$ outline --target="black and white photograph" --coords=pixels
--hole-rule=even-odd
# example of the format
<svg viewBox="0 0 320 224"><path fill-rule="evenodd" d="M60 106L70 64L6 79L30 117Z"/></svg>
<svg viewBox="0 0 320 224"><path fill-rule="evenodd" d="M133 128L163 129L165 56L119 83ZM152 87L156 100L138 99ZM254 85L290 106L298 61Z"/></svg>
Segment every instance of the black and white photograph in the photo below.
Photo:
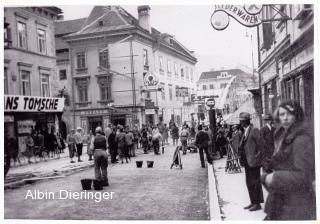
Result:
<svg viewBox="0 0 320 224"><path fill-rule="evenodd" d="M2 4L3 18L3 88L4 100L1 105L3 120L1 127L3 135L3 220L9 223L54 220L65 222L72 220L82 220L205 221L307 221L319 219L316 181L319 171L319 142L316 137L319 133L319 7L317 1L298 1L290 3L274 3L266 1L178 1L174 2L145 0L136 2L114 1L19 1L7 0Z"/></svg>

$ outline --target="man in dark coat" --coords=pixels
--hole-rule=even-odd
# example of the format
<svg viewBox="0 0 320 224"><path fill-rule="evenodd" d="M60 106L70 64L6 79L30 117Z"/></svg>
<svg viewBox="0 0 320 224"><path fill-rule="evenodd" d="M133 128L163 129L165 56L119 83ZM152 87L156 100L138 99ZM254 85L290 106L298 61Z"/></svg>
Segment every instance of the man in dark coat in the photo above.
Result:
<svg viewBox="0 0 320 224"><path fill-rule="evenodd" d="M116 128L113 128L111 133L109 135L108 140L108 144L111 157L111 163L117 163L117 158L116 160L117 155L117 151L116 134Z"/></svg>
<svg viewBox="0 0 320 224"><path fill-rule="evenodd" d="M241 165L245 166L246 183L251 203L243 209L249 209L249 211L254 211L262 209L260 203L264 202L261 182L260 181L261 152L264 146L263 143L263 139L261 138L260 131L256 128L254 128L250 122L250 114L246 112L242 112L239 117L240 121L240 125L244 128L244 133L241 139L239 150L240 154L240 159Z"/></svg>
<svg viewBox="0 0 320 224"><path fill-rule="evenodd" d="M208 133L202 130L202 125L199 125L198 128L198 134L197 132L195 143L198 148L199 148L199 152L201 164L202 168L205 168L204 158L203 151L205 151L208 163L212 164L212 162L210 154L208 153L208 149L209 137Z"/></svg>
<svg viewBox="0 0 320 224"><path fill-rule="evenodd" d="M274 135L275 129L273 126L273 122L272 118L270 114L265 114L267 115L264 115L265 126L260 130L261 136L264 140L265 147L262 156L262 166L264 171L269 173L270 172L271 172L270 168L270 164L271 160L274 150Z"/></svg>

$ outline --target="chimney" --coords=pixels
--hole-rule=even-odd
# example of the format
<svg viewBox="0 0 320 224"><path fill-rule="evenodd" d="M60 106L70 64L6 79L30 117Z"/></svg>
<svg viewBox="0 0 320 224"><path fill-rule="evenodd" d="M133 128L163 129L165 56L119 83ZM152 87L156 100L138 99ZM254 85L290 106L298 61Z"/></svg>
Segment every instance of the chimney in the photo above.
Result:
<svg viewBox="0 0 320 224"><path fill-rule="evenodd" d="M146 29L150 34L151 32L150 19L150 15L149 10L150 12L150 6L148 5L144 5L142 6L138 6L138 16L139 24L142 28Z"/></svg>

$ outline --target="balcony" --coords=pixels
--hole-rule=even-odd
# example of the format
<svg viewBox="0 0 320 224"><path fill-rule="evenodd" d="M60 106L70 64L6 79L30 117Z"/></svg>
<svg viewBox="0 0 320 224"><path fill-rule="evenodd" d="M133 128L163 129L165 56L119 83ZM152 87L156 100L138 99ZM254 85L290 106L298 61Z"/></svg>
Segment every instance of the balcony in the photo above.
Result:
<svg viewBox="0 0 320 224"><path fill-rule="evenodd" d="M88 72L88 68L86 67L82 68L76 68L76 73L78 74L87 73Z"/></svg>

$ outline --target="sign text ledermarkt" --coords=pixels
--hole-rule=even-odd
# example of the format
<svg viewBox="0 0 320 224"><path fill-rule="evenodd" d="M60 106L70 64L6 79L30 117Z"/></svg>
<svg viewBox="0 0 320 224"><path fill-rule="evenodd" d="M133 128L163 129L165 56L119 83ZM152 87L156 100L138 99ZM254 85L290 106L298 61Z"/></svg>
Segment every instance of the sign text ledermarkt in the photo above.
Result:
<svg viewBox="0 0 320 224"><path fill-rule="evenodd" d="M64 104L64 98L45 97L33 96L29 96L9 95L5 95L4 98L4 111L7 112L63 112Z"/></svg>

